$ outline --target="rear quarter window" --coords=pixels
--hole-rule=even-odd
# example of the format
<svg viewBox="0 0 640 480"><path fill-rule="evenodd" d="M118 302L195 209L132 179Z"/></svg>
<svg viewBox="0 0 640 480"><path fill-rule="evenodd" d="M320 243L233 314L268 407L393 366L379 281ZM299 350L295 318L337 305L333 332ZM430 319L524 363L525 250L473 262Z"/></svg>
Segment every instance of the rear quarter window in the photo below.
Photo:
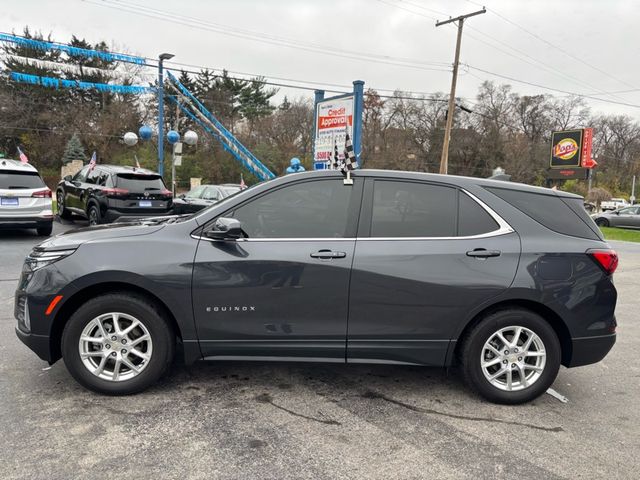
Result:
<svg viewBox="0 0 640 480"><path fill-rule="evenodd" d="M597 227L586 213L582 205L582 199L565 198L555 195L545 194L509 189L485 187L484 188L510 204L540 224L551 230L565 235L596 240L602 240L602 236Z"/></svg>

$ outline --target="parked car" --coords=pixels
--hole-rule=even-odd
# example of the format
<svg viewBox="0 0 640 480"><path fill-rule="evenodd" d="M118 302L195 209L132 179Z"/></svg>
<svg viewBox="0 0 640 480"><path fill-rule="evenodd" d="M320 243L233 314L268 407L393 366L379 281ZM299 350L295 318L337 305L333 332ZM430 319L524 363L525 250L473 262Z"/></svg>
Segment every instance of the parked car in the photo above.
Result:
<svg viewBox="0 0 640 480"><path fill-rule="evenodd" d="M601 202L601 210L604 211L615 210L624 207L629 206L629 203L623 198L613 198L610 200Z"/></svg>
<svg viewBox="0 0 640 480"><path fill-rule="evenodd" d="M612 227L635 228L640 228L640 206L636 205L619 209L614 211L591 215L597 225L601 227Z"/></svg>
<svg viewBox="0 0 640 480"><path fill-rule="evenodd" d="M52 201L52 192L46 185L33 165L10 159L0 159L0 227L5 229L9 228L13 229L34 228L40 236L49 236L52 231L53 222Z"/></svg>
<svg viewBox="0 0 640 480"><path fill-rule="evenodd" d="M583 204L585 210L590 214L595 213L597 209L597 207L595 204L588 202L585 201Z"/></svg>
<svg viewBox="0 0 640 480"><path fill-rule="evenodd" d="M352 172L353 185L346 185L339 171L319 171L284 176L243 191L193 215L82 229L64 233L39 245L28 255L15 297L16 333L22 341L50 364L62 357L72 376L85 387L105 394L129 394L146 389L166 371L178 350L187 364L200 360L257 360L445 366L458 365L470 386L490 401L514 404L528 401L548 390L561 364L571 368L600 361L614 345L616 290L612 280L618 259L582 206L582 198L569 193L493 180L407 172L364 170Z"/></svg>
<svg viewBox="0 0 640 480"><path fill-rule="evenodd" d="M173 204L173 214L179 214L194 213L215 203L239 191L241 187L224 183L223 185L201 185L174 199Z"/></svg>
<svg viewBox="0 0 640 480"><path fill-rule="evenodd" d="M159 216L171 213L172 205L172 194L166 187L161 176L157 173L149 170L127 166L105 165L99 164L92 169L88 164L73 176L67 176L58 184L56 194L58 212L61 218L70 219L73 213L87 218L91 226L111 222L124 217Z"/></svg>

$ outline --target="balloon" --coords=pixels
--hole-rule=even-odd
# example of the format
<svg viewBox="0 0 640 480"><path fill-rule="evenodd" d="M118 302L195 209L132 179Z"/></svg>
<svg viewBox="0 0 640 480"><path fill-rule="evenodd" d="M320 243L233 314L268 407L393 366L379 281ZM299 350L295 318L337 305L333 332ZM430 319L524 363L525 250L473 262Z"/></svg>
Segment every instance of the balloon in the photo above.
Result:
<svg viewBox="0 0 640 480"><path fill-rule="evenodd" d="M198 139L198 135L195 131L189 130L184 133L184 142L189 145L194 145L197 143Z"/></svg>
<svg viewBox="0 0 640 480"><path fill-rule="evenodd" d="M172 144L176 143L180 140L180 136L179 133L173 130L169 130L167 133L167 139L170 144Z"/></svg>
<svg viewBox="0 0 640 480"><path fill-rule="evenodd" d="M152 132L153 134L151 127L147 126L148 125L145 125L141 126L138 133L140 138L143 140L149 140L152 136Z"/></svg>
<svg viewBox="0 0 640 480"><path fill-rule="evenodd" d="M137 144L138 140L138 136L133 132L126 132L123 137L124 143L128 146L133 146Z"/></svg>

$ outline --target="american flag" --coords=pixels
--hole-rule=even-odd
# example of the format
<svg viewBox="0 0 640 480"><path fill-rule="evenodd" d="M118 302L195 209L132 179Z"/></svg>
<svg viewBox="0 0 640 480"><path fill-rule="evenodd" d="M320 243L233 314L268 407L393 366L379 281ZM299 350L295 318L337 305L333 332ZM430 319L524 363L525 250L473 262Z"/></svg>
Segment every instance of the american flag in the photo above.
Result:
<svg viewBox="0 0 640 480"><path fill-rule="evenodd" d="M94 151L90 160L89 165L89 171L93 171L93 170L95 167L97 162L96 151Z"/></svg>
<svg viewBox="0 0 640 480"><path fill-rule="evenodd" d="M17 149L21 163L25 163L24 164L28 163L28 158L24 152L19 148L21 147L17 147Z"/></svg>
<svg viewBox="0 0 640 480"><path fill-rule="evenodd" d="M356 168L357 164L356 158L354 153L353 146L352 142L348 133L346 133L345 141L344 156L344 161L341 169L343 172L349 170L353 170Z"/></svg>

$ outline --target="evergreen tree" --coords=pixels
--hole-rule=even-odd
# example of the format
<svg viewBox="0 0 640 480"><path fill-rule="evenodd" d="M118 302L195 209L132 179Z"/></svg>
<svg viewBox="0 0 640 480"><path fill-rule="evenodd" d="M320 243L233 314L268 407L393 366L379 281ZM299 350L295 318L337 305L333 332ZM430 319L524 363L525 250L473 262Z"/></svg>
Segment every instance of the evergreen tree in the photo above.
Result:
<svg viewBox="0 0 640 480"><path fill-rule="evenodd" d="M84 162L86 161L87 157L85 153L84 148L77 134L73 134L73 135L69 140L66 145L62 160L64 164L66 164L74 160L81 160Z"/></svg>

